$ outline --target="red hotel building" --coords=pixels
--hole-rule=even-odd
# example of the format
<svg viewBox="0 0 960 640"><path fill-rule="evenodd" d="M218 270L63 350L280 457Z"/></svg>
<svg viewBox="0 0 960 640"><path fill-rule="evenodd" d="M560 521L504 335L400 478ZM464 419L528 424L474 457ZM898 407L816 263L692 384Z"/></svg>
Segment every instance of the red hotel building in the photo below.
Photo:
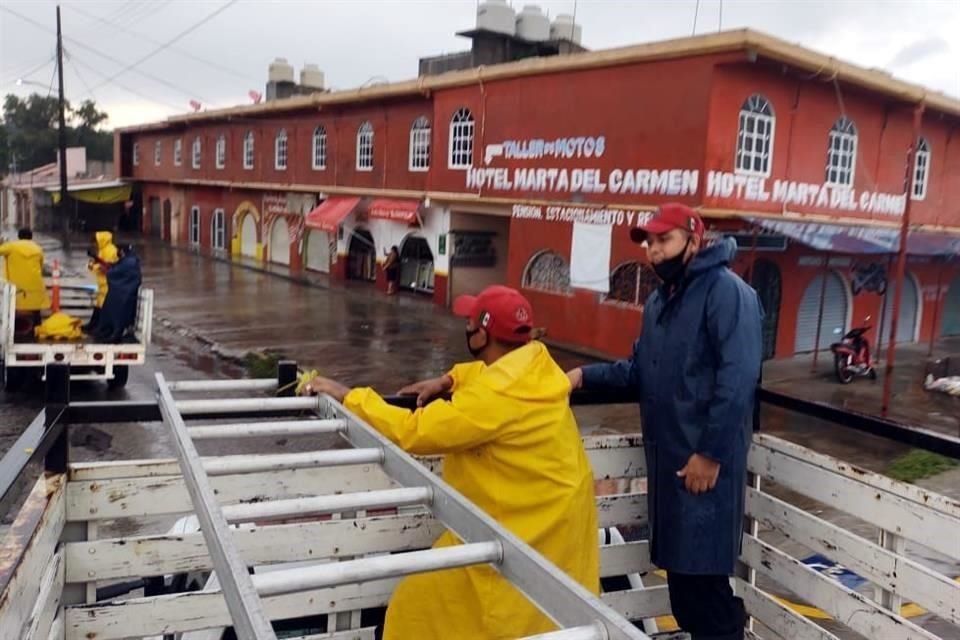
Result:
<svg viewBox="0 0 960 640"><path fill-rule="evenodd" d="M331 274L331 278L383 280L379 266L391 245L399 246L403 257L402 285L430 293L437 304L498 281L524 289L552 339L612 354L627 353L640 324L643 299L656 282L641 248L629 242L628 230L660 203L677 200L698 208L713 231L736 234L741 247L735 268L758 288L767 310L766 356L779 358L813 350L822 299L821 347L836 340L836 334L872 315L874 344L891 316L893 251L910 192L911 240L897 340L907 342L960 332L960 280L951 233L960 234L960 102L874 70L863 69L756 32L736 31L610 50L522 60L355 90L313 93L247 106L184 115L117 131L114 150L123 177L140 185L145 231L179 244ZM914 174L907 180L914 111L923 107Z"/></svg>

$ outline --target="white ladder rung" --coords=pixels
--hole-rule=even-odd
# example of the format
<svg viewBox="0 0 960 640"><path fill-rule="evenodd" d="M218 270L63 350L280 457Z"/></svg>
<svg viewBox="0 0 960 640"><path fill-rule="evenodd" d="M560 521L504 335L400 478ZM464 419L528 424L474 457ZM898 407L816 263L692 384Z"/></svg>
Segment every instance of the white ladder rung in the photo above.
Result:
<svg viewBox="0 0 960 640"><path fill-rule="evenodd" d="M502 548L499 542L482 542L414 552L379 556L272 572L254 576L253 581L259 596L263 597L369 581L432 571L489 563L499 564L502 557Z"/></svg>
<svg viewBox="0 0 960 640"><path fill-rule="evenodd" d="M293 436L316 435L341 432L345 429L346 423L342 420L314 420L279 421L250 423L241 423L198 425L188 425L188 432L194 440L225 438L248 438L268 436Z"/></svg>
<svg viewBox="0 0 960 640"><path fill-rule="evenodd" d="M608 636L599 624L590 625L575 627L533 636L528 636L519 640L606 640Z"/></svg>
<svg viewBox="0 0 960 640"><path fill-rule="evenodd" d="M202 458L203 468L208 476L216 476L255 473L268 471L359 464L380 463L383 458L382 450L373 448L363 449L340 449L284 454L236 455Z"/></svg>
<svg viewBox="0 0 960 640"><path fill-rule="evenodd" d="M168 382L168 388L175 392L199 392L220 391L224 392L237 391L270 391L278 388L278 379L240 379L238 380L191 380Z"/></svg>
<svg viewBox="0 0 960 640"><path fill-rule="evenodd" d="M426 505L432 501L433 493L430 487L406 487L400 488L301 498L266 501L262 502L228 505L221 507L225 518L230 523L252 522L276 519L294 518L363 510L382 509L405 506Z"/></svg>
<svg viewBox="0 0 960 640"><path fill-rule="evenodd" d="M204 413L225 414L256 412L310 410L318 410L321 405L321 397L285 397L263 398L213 399L181 400L175 402L175 407L181 415L192 415Z"/></svg>

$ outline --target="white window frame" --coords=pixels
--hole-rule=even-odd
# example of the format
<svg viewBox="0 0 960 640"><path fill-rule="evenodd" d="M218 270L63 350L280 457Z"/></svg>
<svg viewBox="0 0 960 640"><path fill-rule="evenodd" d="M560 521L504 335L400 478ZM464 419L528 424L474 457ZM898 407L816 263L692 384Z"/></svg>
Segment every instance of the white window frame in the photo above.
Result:
<svg viewBox="0 0 960 640"><path fill-rule="evenodd" d="M932 156L929 143L925 138L919 137L915 153L915 169L911 186L911 199L918 201L923 201L926 197L929 183L930 167Z"/></svg>
<svg viewBox="0 0 960 640"><path fill-rule="evenodd" d="M448 168L458 170L470 169L473 165L475 125L473 114L466 108L459 108L450 119L448 147Z"/></svg>
<svg viewBox="0 0 960 640"><path fill-rule="evenodd" d="M215 165L216 169L225 169L226 151L226 142L225 135L220 134L217 139L215 149Z"/></svg>
<svg viewBox="0 0 960 640"><path fill-rule="evenodd" d="M409 172L425 172L429 170L430 160L431 124L426 116L419 116L411 125L409 140L408 165Z"/></svg>
<svg viewBox="0 0 960 640"><path fill-rule="evenodd" d="M201 167L202 151L202 142L200 136L196 136L192 144L192 150L191 161L193 169L198 169Z"/></svg>
<svg viewBox="0 0 960 640"><path fill-rule="evenodd" d="M156 141L154 148L154 166L161 166L162 154L162 141Z"/></svg>
<svg viewBox="0 0 960 640"><path fill-rule="evenodd" d="M834 124L828 135L828 144L825 177L825 183L833 187L844 188L853 188L857 158L858 134L854 122L845 116L841 116Z"/></svg>
<svg viewBox="0 0 960 640"><path fill-rule="evenodd" d="M372 171L374 166L374 129L371 121L365 121L358 128L356 146L356 170L364 172Z"/></svg>
<svg viewBox="0 0 960 640"><path fill-rule="evenodd" d="M255 156L255 143L253 131L247 131L244 137L243 144L243 168L246 170L251 170L254 168Z"/></svg>
<svg viewBox="0 0 960 640"><path fill-rule="evenodd" d="M313 170L325 170L327 163L327 135L324 125L318 125L314 130L312 137L312 152L311 165Z"/></svg>
<svg viewBox="0 0 960 640"><path fill-rule="evenodd" d="M739 112L735 158L735 174L766 177L771 176L775 137L776 117L772 105L768 99L758 94L752 94L743 104ZM758 142L761 147L766 147L766 152L757 150ZM761 164L760 170L755 168L758 157ZM748 142L751 148L747 150Z"/></svg>
<svg viewBox="0 0 960 640"><path fill-rule="evenodd" d="M194 205L191 209L190 213L189 228L189 238L191 246L199 246L201 235L200 229L201 221L200 210L199 206Z"/></svg>
<svg viewBox="0 0 960 640"><path fill-rule="evenodd" d="M275 170L282 171L286 170L288 165L288 136L285 129L280 129L275 136Z"/></svg>
<svg viewBox="0 0 960 640"><path fill-rule="evenodd" d="M218 208L214 210L211 222L211 244L213 249L220 250L225 250L226 246L226 237L225 212L223 208Z"/></svg>
<svg viewBox="0 0 960 640"><path fill-rule="evenodd" d="M134 142L132 146L132 162L133 166L139 166L139 143Z"/></svg>
<svg viewBox="0 0 960 640"><path fill-rule="evenodd" d="M174 166L182 166L182 138L177 138L174 143Z"/></svg>

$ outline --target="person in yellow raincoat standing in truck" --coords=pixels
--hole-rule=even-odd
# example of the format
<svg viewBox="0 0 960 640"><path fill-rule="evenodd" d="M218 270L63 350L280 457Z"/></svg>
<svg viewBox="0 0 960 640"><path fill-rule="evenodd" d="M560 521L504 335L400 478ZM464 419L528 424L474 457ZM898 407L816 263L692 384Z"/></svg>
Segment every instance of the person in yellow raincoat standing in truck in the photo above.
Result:
<svg viewBox="0 0 960 640"><path fill-rule="evenodd" d="M103 304L107 294L108 286L106 272L108 265L116 263L119 259L117 247L113 242L113 234L109 231L97 231L95 237L97 248L96 252L89 252L92 258L88 263L88 269L95 274L97 285L97 293L93 312L89 322L83 329L89 333L93 331L96 327Z"/></svg>
<svg viewBox="0 0 960 640"><path fill-rule="evenodd" d="M4 278L16 287L16 297L15 306L19 327L17 331L28 332L34 325L39 324L41 311L49 309L51 304L43 277L44 251L33 239L32 229L23 228L18 231L18 240L0 243L0 255L5 261Z"/></svg>
<svg viewBox="0 0 960 640"><path fill-rule="evenodd" d="M529 302L515 289L493 285L476 296L461 296L454 301L454 313L467 319L467 346L477 361L456 366L445 376L412 385L400 392L418 394L418 409L414 412L389 405L370 388L349 389L329 379L316 377L304 386L300 393L327 393L409 453L420 455L444 454L443 480L595 595L599 592L599 546L593 475L568 398L571 384L542 343L531 339L533 316ZM411 576L400 582L388 605L384 640L505 639L545 633L557 627L491 566L479 565ZM432 546L436 548L461 544L454 532L446 531ZM451 391L451 401L425 401Z"/></svg>

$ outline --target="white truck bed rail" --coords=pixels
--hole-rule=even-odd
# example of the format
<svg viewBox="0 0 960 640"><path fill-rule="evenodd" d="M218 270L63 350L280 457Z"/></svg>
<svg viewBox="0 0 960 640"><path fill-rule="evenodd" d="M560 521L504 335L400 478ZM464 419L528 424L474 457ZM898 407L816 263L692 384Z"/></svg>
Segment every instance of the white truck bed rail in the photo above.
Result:
<svg viewBox="0 0 960 640"><path fill-rule="evenodd" d="M0 306L0 354L5 368L42 368L51 363L68 363L74 371L70 374L73 380L111 380L115 378L115 367L142 366L146 360L147 348L152 339L154 292L150 289L140 288L134 331L137 342L113 344L82 340L69 340L17 341L14 329L16 318L16 287L7 281L1 281ZM79 282L61 284L61 310L84 321L88 319L93 308L95 289L89 285Z"/></svg>

